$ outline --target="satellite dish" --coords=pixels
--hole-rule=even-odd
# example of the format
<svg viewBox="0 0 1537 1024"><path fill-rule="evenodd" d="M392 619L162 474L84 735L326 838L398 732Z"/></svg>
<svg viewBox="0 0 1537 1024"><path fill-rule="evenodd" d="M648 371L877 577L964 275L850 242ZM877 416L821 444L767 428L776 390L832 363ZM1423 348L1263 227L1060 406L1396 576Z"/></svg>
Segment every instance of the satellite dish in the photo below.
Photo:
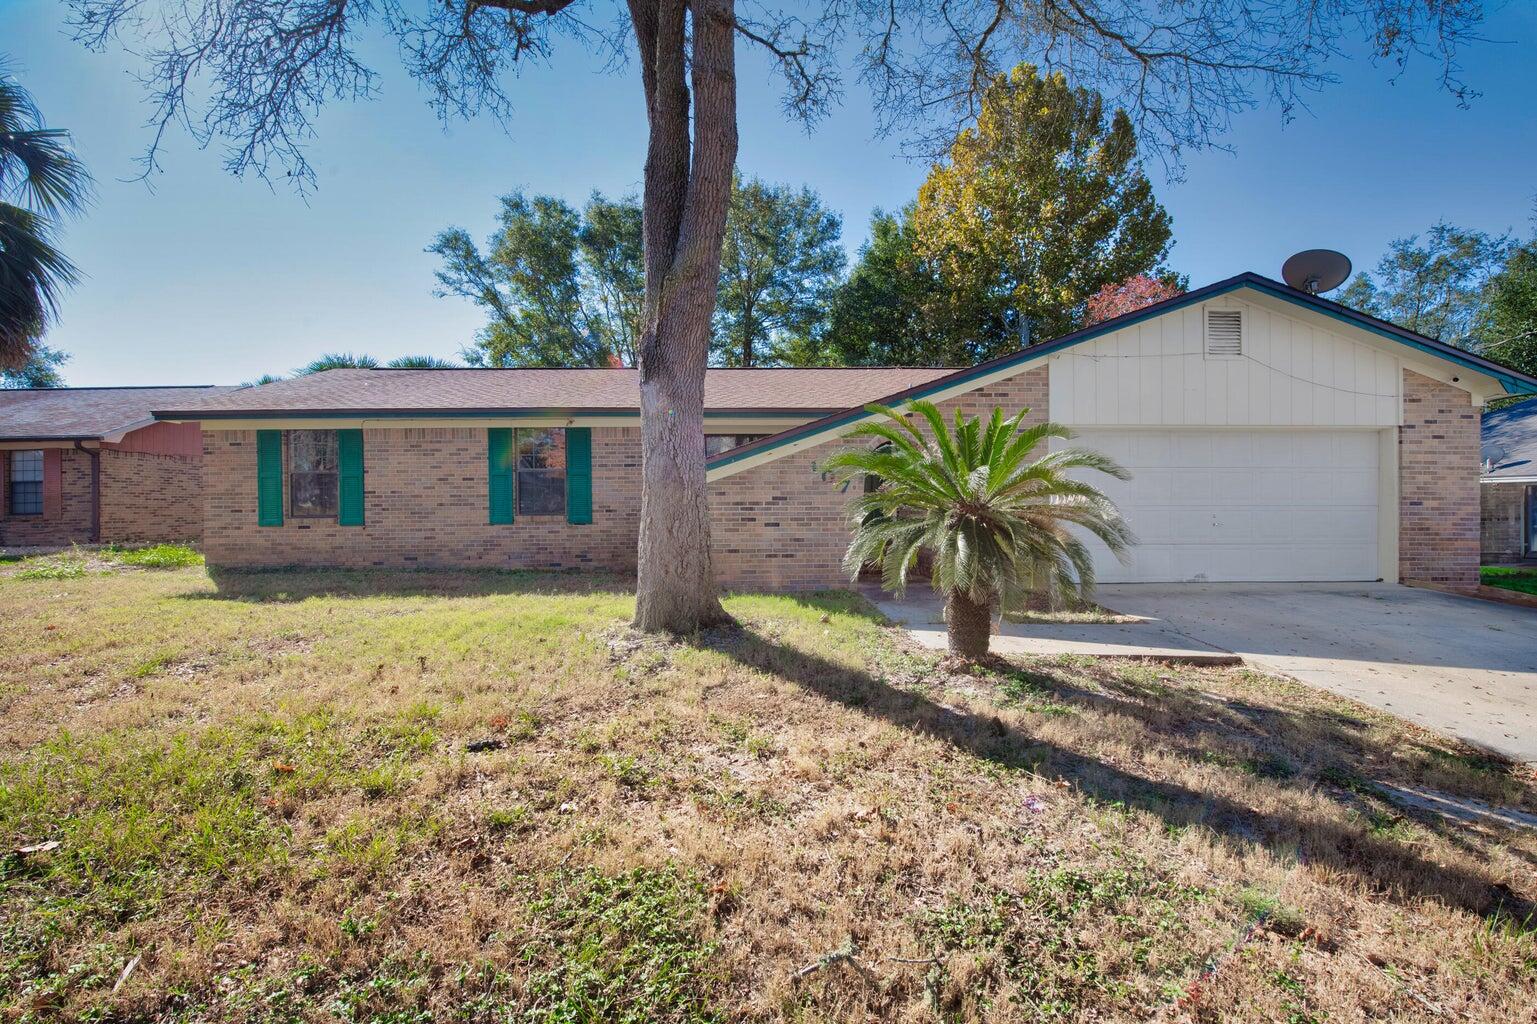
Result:
<svg viewBox="0 0 1537 1024"><path fill-rule="evenodd" d="M1482 455L1485 465L1492 468L1501 464L1505 461L1508 453L1505 448L1499 445L1491 445L1483 450Z"/></svg>
<svg viewBox="0 0 1537 1024"><path fill-rule="evenodd" d="M1296 253L1285 261L1282 270L1283 280L1292 288L1315 295L1334 289L1344 282L1351 272L1352 266L1348 258L1337 251L1325 249L1312 249Z"/></svg>

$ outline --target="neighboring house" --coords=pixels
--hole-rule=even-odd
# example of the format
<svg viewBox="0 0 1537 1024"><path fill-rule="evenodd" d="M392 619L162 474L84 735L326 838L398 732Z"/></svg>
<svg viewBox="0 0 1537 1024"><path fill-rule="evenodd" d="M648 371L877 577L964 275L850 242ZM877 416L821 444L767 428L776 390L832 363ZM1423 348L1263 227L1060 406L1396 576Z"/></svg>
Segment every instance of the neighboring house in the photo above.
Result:
<svg viewBox="0 0 1537 1024"><path fill-rule="evenodd" d="M1537 379L1256 275L1245 274L966 370L774 369L710 370L706 380L706 434L730 439L707 441L714 563L722 584L731 588L800 589L841 584L848 494L822 467L873 400L892 404L919 397L973 413L1030 408L1032 419L1064 422L1133 471L1129 483L1107 482L1140 539L1125 567L1102 551L1100 579L1134 581L1418 580L1459 587L1476 586L1479 555L1479 414L1485 400L1505 394L1537 393ZM640 441L634 370L336 370L157 409L165 421L203 421L206 495L205 554L214 566L472 566L633 569L639 510Z"/></svg>
<svg viewBox="0 0 1537 1024"><path fill-rule="evenodd" d="M195 402L230 389L214 387L124 387L120 388L0 389L0 546L61 546L75 543L193 541L201 538L203 523L201 491L202 442L198 423L156 423L150 410L157 406Z"/></svg>
<svg viewBox="0 0 1537 1024"><path fill-rule="evenodd" d="M1484 415L1482 431L1482 558L1487 564L1537 558L1537 402L1527 400Z"/></svg>

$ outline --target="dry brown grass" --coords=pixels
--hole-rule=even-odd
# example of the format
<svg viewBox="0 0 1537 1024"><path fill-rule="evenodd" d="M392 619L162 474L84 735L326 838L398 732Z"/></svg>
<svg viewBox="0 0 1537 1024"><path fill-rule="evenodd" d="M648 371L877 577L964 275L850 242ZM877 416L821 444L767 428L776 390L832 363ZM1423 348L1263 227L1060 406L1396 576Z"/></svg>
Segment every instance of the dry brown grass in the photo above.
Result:
<svg viewBox="0 0 1537 1024"><path fill-rule="evenodd" d="M0 849L57 838L60 850L0 860L0 1020L67 1018L108 1011L134 1020L884 1020L1519 1021L1537 1004L1537 943L1530 928L1537 837L1399 815L1372 783L1421 786L1537 810L1532 776L1342 699L1247 671L1059 660L960 675L907 648L853 594L729 599L742 627L674 643L632 635L623 624L632 600L617 581L489 574L252 574L211 581L201 568L0 584ZM859 950L797 978L829 953ZM143 957L114 996L124 964Z"/></svg>

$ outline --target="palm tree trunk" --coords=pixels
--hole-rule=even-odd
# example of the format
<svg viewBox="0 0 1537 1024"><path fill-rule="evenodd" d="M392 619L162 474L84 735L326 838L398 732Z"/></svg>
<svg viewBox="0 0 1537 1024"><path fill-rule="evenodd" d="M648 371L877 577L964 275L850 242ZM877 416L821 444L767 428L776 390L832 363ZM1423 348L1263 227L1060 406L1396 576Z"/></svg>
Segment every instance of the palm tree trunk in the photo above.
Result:
<svg viewBox="0 0 1537 1024"><path fill-rule="evenodd" d="M960 591L951 591L948 596L945 616L948 627L948 648L951 654L973 661L981 660L989 654L990 646L992 601L976 602Z"/></svg>

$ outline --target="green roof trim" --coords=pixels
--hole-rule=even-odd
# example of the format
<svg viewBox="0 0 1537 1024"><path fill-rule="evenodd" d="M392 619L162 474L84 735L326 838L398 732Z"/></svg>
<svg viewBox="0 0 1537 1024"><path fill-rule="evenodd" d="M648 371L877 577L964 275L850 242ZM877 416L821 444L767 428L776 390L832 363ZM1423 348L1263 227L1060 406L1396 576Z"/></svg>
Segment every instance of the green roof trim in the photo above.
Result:
<svg viewBox="0 0 1537 1024"><path fill-rule="evenodd" d="M1323 298L1308 294L1249 271L1060 337L997 358L877 400L874 404L894 406L928 397L1000 371L1028 364L1063 350L1156 317L1245 288L1285 301L1494 378L1510 395L1537 394L1537 379L1469 352L1417 334ZM707 472L810 438L847 426L869 415L863 405L790 429L755 442L735 448L707 460Z"/></svg>

